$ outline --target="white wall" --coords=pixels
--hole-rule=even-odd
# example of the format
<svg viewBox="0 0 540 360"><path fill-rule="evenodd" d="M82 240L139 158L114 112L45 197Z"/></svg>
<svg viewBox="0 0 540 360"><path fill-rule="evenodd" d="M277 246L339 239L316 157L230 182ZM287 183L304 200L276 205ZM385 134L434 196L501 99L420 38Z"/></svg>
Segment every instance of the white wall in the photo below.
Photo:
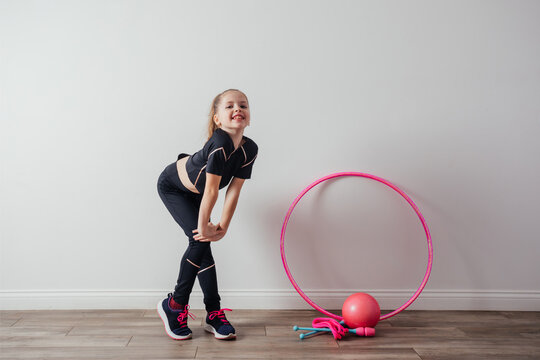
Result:
<svg viewBox="0 0 540 360"><path fill-rule="evenodd" d="M1 179L1 231L0 300L4 309L150 307L173 289L186 239L162 203L155 188L159 173L182 152L195 152L203 146L207 112L213 96L228 88L241 88L250 98L252 125L245 133L257 142L260 150L252 178L246 184L228 236L213 246L224 306L262 308L308 307L288 282L280 260L279 237L283 218L294 197L313 180L339 170L371 173L393 182L411 196L426 217L434 240L435 258L431 279L414 309L507 309L540 310L540 245L538 233L540 166L540 42L539 1L524 1L14 1L0 1ZM339 307L346 295L356 291L369 291L388 309L397 307L412 295L425 272L427 252L422 228L410 207L391 189L368 179L346 178L319 185L297 205L287 233L287 258L299 284L323 306ZM202 307L199 288L193 294L192 307Z"/></svg>

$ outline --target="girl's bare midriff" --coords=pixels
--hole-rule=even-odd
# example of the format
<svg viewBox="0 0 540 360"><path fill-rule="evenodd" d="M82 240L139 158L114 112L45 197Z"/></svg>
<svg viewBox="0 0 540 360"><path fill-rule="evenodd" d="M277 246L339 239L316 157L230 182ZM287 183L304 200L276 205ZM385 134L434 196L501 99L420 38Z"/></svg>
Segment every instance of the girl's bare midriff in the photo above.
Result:
<svg viewBox="0 0 540 360"><path fill-rule="evenodd" d="M195 193L199 194L199 192L190 180L187 173L186 168L186 163L189 157L187 156L186 156L177 161L177 169L181 183L189 190Z"/></svg>

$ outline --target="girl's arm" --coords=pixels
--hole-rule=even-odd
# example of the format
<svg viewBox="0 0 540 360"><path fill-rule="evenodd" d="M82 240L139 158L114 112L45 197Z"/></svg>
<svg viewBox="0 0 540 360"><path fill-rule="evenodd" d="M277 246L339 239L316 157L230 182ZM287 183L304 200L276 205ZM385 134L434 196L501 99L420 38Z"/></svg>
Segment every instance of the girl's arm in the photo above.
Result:
<svg viewBox="0 0 540 360"><path fill-rule="evenodd" d="M213 236L216 230L216 226L211 224L209 220L211 216L212 210L217 200L219 191L219 185L221 180L221 176L208 173L206 175L206 183L199 211L198 224L198 228L192 232L194 233L198 233L198 236L204 238L209 236ZM198 240L195 236L194 240Z"/></svg>
<svg viewBox="0 0 540 360"><path fill-rule="evenodd" d="M242 187L244 183L245 179L238 178L234 177L227 190L225 200L222 216L220 222L218 226L227 231L228 228L236 207Z"/></svg>
<svg viewBox="0 0 540 360"><path fill-rule="evenodd" d="M210 241L217 241L224 237L225 233L226 233L237 205L237 204L241 189L245 180L235 177L230 184L227 189L223 211L220 223L218 223L215 233L213 235L205 236L196 235L194 238L196 240L205 242Z"/></svg>

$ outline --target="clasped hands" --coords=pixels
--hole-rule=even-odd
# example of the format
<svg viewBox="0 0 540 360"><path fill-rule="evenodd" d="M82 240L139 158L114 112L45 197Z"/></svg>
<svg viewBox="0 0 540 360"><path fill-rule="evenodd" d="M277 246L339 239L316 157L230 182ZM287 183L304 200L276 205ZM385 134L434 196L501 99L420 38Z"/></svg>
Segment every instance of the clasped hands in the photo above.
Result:
<svg viewBox="0 0 540 360"><path fill-rule="evenodd" d="M208 221L208 224L192 231L195 234L193 238L197 241L206 242L212 242L217 241L221 239L225 236L227 230L222 228L219 222L215 225Z"/></svg>

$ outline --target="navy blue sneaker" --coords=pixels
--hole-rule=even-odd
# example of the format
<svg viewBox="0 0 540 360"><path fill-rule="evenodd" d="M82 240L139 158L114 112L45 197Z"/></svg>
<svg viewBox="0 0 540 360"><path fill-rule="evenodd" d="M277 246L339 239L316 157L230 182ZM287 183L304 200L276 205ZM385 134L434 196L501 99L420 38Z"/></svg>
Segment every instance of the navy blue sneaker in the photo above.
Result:
<svg viewBox="0 0 540 360"><path fill-rule="evenodd" d="M206 323L204 327L206 331L214 334L215 338L222 340L235 339L236 337L235 330L234 328L225 317L224 311L233 311L229 309L222 309L217 311L213 311L209 313L206 318Z"/></svg>
<svg viewBox="0 0 540 360"><path fill-rule="evenodd" d="M186 305L183 310L175 310L170 307L170 302L172 298L172 293L169 293L167 298L158 303L157 308L158 313L164 324L166 332L172 339L179 340L184 340L192 338L192 333L187 324L187 320L188 316L194 319L193 314L189 313L189 305Z"/></svg>

